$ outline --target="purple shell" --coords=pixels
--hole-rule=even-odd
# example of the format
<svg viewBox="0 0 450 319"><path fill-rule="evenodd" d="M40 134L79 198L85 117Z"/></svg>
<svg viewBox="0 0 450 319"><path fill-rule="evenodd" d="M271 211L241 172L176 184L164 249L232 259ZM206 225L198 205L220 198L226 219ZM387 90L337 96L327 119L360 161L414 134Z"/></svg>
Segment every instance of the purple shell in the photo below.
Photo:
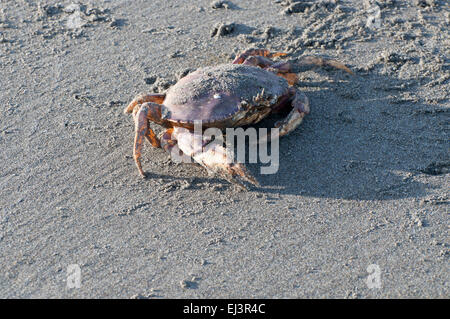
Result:
<svg viewBox="0 0 450 319"><path fill-rule="evenodd" d="M168 90L163 104L169 111L162 116L167 120L180 122L191 123L195 120L200 120L207 123L229 119L244 107L262 104L267 108L267 104L275 104L278 98L285 94L289 88L288 82L283 78L271 72L258 67L236 64L224 64L218 66L201 68L183 78Z"/></svg>

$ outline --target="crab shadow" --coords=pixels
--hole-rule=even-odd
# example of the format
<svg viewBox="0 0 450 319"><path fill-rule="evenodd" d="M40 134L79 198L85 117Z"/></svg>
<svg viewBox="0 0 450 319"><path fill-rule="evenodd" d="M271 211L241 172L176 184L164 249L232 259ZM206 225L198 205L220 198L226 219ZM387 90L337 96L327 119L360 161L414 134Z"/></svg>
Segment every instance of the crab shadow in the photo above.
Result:
<svg viewBox="0 0 450 319"><path fill-rule="evenodd" d="M304 83L304 87L300 86L300 90L305 90L310 100L311 112L299 128L279 141L279 170L273 175L260 175L260 164L252 164L248 167L258 178L262 186L261 193L291 194L314 197L367 200L385 200L410 197L419 198L425 196L432 186L417 181L416 176L427 173L426 167L442 161L448 165L446 137L443 129L446 112L429 112L437 107L402 98L406 84L401 80L385 76L369 74L352 76L344 75L333 72L326 77L336 80L337 76L346 81L344 85L335 81L323 83ZM415 90L413 85L405 90ZM267 127L267 121L262 124Z"/></svg>

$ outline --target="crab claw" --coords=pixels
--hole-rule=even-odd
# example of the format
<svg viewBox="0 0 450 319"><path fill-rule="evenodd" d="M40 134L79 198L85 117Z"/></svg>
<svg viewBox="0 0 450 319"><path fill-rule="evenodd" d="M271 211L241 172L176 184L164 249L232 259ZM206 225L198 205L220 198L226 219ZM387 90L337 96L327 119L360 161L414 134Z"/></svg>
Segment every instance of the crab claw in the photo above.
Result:
<svg viewBox="0 0 450 319"><path fill-rule="evenodd" d="M232 183L242 188L247 189L245 181L258 187L260 185L256 179L247 169L244 164L231 161L234 157L232 153L225 148L221 143L208 140L203 137L198 136L186 129L175 127L172 135L177 141L179 149L185 154L193 158L195 162L196 162L202 166L212 175L218 175Z"/></svg>
<svg viewBox="0 0 450 319"><path fill-rule="evenodd" d="M231 169L231 175L233 179L232 182L233 182L238 178L242 179L242 180L252 184L255 186L260 187L259 183L256 179L247 169L243 164L239 163L235 163L230 165L227 168L229 172ZM243 185L243 183L239 183L239 185ZM245 186L244 184L244 188L246 188Z"/></svg>
<svg viewBox="0 0 450 319"><path fill-rule="evenodd" d="M207 169L209 173L214 175L218 175L222 177L231 183L236 185L241 188L248 189L244 182L247 182L258 187L260 186L259 182L256 179L247 169L244 164L240 163L228 163L224 160L222 155L216 151L207 151L193 157L195 161Z"/></svg>
<svg viewBox="0 0 450 319"><path fill-rule="evenodd" d="M256 179L247 169L244 164L240 163L228 163L220 162L214 161L216 160L211 161L209 152L205 152L201 154L206 156L198 156L194 157L195 160L208 170L210 174L218 175L222 177L231 183L236 185L239 187L247 190L248 189L244 182L247 182L255 186L260 187L259 183Z"/></svg>

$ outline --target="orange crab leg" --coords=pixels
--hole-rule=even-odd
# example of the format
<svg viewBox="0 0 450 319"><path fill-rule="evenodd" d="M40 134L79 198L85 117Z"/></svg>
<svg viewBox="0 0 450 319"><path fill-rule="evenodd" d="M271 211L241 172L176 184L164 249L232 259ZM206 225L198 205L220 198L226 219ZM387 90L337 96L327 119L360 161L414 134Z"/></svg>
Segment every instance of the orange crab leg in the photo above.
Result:
<svg viewBox="0 0 450 319"><path fill-rule="evenodd" d="M175 128L168 128L160 137L161 147L169 154L172 160L173 161L177 163L192 163L191 156L186 155L179 147L178 145L178 141L173 137L174 129Z"/></svg>
<svg viewBox="0 0 450 319"><path fill-rule="evenodd" d="M305 116L310 113L309 101L305 94L293 87L290 89L292 96L292 109L285 119L282 120L274 125L279 128L279 137L289 134L291 132L301 124Z"/></svg>
<svg viewBox="0 0 450 319"><path fill-rule="evenodd" d="M247 50L243 52L238 56L235 59L232 63L235 64L242 64L248 57L253 56L259 56L271 58L280 56L284 56L288 54L287 53L283 53L277 52L272 53L266 49L257 49L253 48Z"/></svg>
<svg viewBox="0 0 450 319"><path fill-rule="evenodd" d="M298 82L298 76L294 73L286 73L278 72L277 75L282 77L286 79L290 85L293 85Z"/></svg>
<svg viewBox="0 0 450 319"><path fill-rule="evenodd" d="M266 141L270 140L277 139L290 133L301 124L305 116L310 113L309 101L305 94L292 86L289 91L289 98L291 101L292 108L288 115L283 119L275 124L275 127L280 129L258 139L258 143L268 142Z"/></svg>
<svg viewBox="0 0 450 319"><path fill-rule="evenodd" d="M158 112L160 118L160 113L161 105L154 103L144 103L134 115L135 125L135 131L134 150L133 154L135 162L140 174L144 177L146 176L142 168L140 160L144 139L145 137L154 147L158 148L161 147L160 142L157 138L152 129L148 125L148 120L158 116Z"/></svg>
<svg viewBox="0 0 450 319"><path fill-rule="evenodd" d="M331 59L325 59L320 57L312 56L304 56L306 57L302 57L298 63L299 67L306 66L320 66L318 67L328 66L343 70L348 73L353 75L354 73L346 66L342 63L338 61Z"/></svg>
<svg viewBox="0 0 450 319"><path fill-rule="evenodd" d="M124 109L124 113L131 113L136 106L147 102L153 102L158 104L162 104L165 98L165 94L142 94L144 93L140 94L131 101L128 106Z"/></svg>
<svg viewBox="0 0 450 319"><path fill-rule="evenodd" d="M273 72L282 77L286 79L290 85L292 85L298 82L298 78L296 74L291 72L292 68L291 64L288 62L274 62L266 57L260 56L248 56L242 64L247 65L251 65L260 67Z"/></svg>

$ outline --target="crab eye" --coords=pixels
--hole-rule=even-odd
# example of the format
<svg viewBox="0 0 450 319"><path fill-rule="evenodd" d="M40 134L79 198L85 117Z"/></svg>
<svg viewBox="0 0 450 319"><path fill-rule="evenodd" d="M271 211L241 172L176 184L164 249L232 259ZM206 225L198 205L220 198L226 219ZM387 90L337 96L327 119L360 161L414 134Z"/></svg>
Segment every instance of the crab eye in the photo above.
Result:
<svg viewBox="0 0 450 319"><path fill-rule="evenodd" d="M223 97L219 94L216 94L212 97L215 99L220 99Z"/></svg>

